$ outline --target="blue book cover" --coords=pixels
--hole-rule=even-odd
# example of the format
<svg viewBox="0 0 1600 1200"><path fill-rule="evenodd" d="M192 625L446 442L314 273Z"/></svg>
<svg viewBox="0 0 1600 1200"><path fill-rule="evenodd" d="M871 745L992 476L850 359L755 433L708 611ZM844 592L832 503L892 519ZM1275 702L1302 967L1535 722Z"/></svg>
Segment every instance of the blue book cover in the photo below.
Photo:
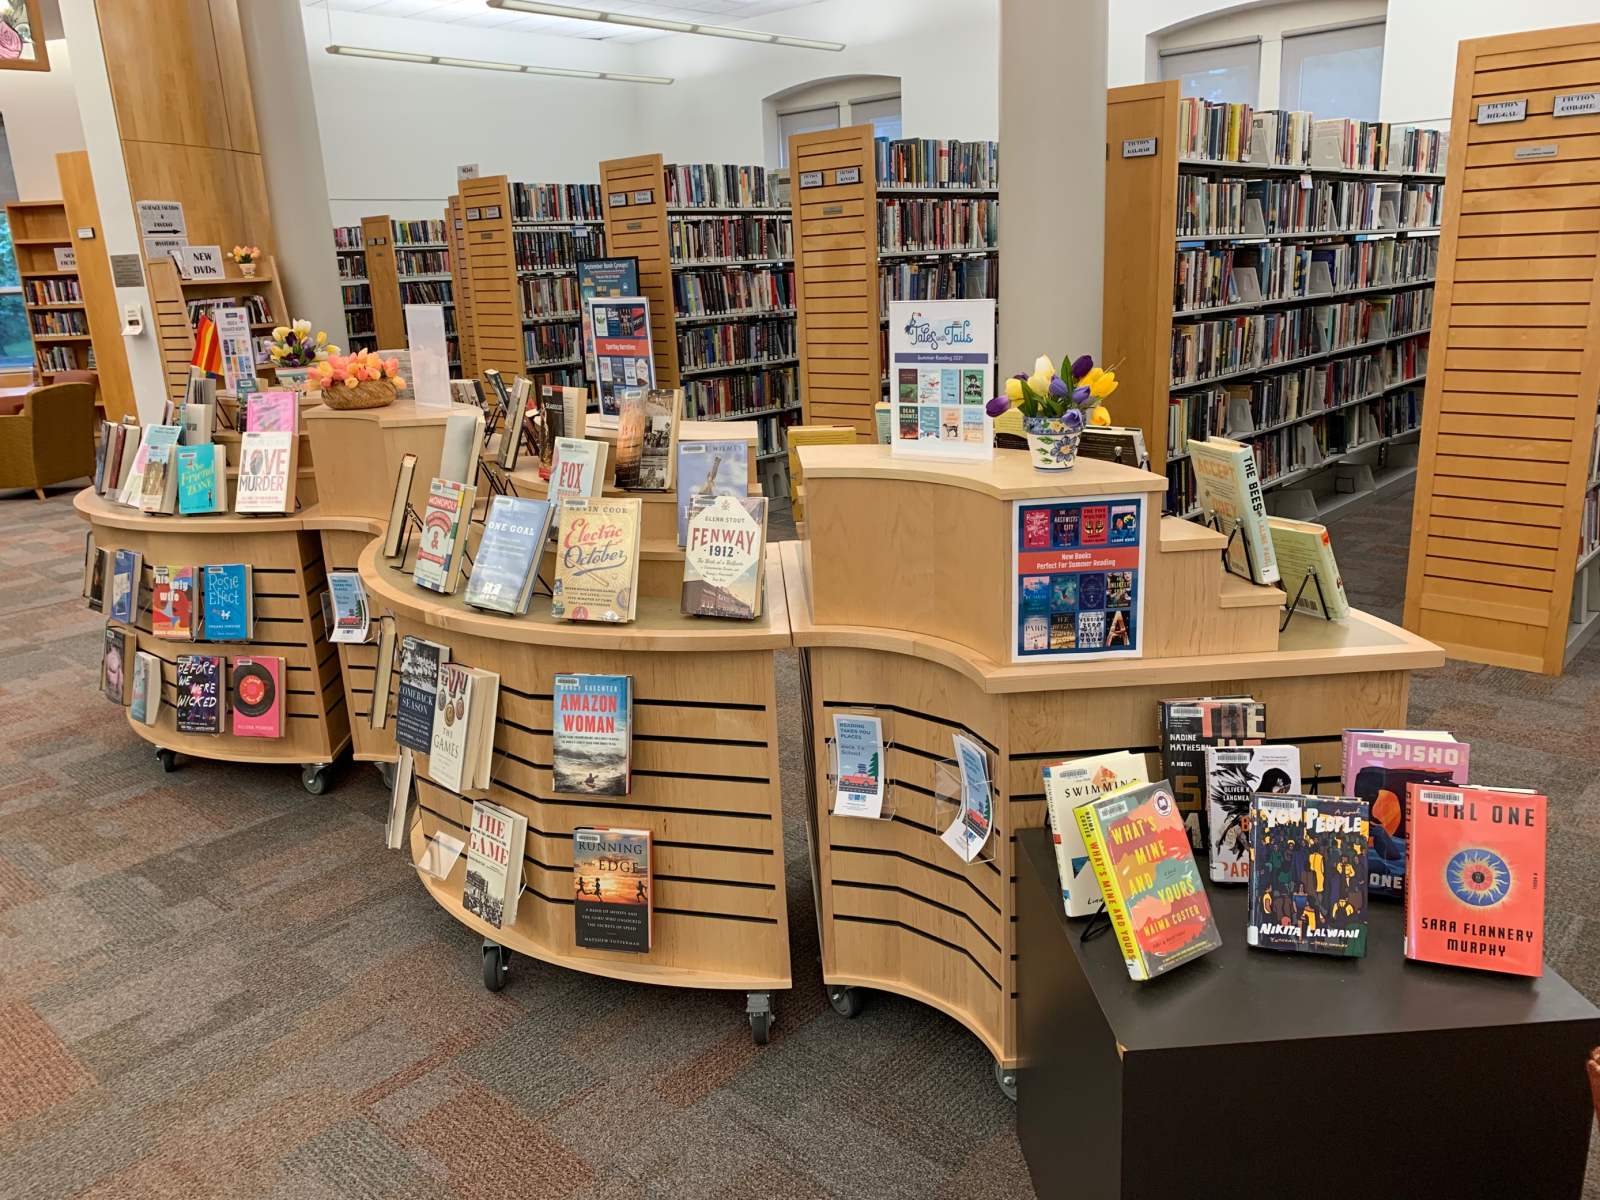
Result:
<svg viewBox="0 0 1600 1200"><path fill-rule="evenodd" d="M395 732L396 742L415 751L431 753L440 664L449 661L450 648L424 639L409 636L402 638Z"/></svg>
<svg viewBox="0 0 1600 1200"><path fill-rule="evenodd" d="M216 464L217 452L224 448L219 444L207 443L190 447L182 447L177 450L178 493L179 512L184 515L203 514L225 511L225 504L221 497L221 482Z"/></svg>
<svg viewBox="0 0 1600 1200"><path fill-rule="evenodd" d="M526 612L530 578L536 573L548 537L552 508L547 501L506 496L495 496L486 515L484 533L473 566L464 598L468 605L509 614Z"/></svg>
<svg viewBox="0 0 1600 1200"><path fill-rule="evenodd" d="M251 638L250 589L250 569L246 564L205 565L202 578L203 622L200 637L210 641L247 641Z"/></svg>
<svg viewBox="0 0 1600 1200"><path fill-rule="evenodd" d="M113 620L130 624L134 621L137 605L141 556L138 552L121 549L116 549L114 559L110 616Z"/></svg>
<svg viewBox="0 0 1600 1200"><path fill-rule="evenodd" d="M557 675L554 679L553 709L552 790L561 793L616 796L628 795L631 785L631 677L606 675Z"/></svg>
<svg viewBox="0 0 1600 1200"><path fill-rule="evenodd" d="M748 444L743 441L680 443L677 471L678 545L685 545L692 497L696 495L712 496L727 495L743 498L748 496Z"/></svg>
<svg viewBox="0 0 1600 1200"><path fill-rule="evenodd" d="M960 403L959 386L960 372L958 368L941 368L941 388L940 403L948 405Z"/></svg>

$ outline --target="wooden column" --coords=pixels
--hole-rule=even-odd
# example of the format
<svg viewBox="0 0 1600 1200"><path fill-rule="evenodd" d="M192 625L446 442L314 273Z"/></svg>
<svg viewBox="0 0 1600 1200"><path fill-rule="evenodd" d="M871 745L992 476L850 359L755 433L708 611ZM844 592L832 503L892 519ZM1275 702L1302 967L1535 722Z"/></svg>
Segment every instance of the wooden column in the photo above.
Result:
<svg viewBox="0 0 1600 1200"><path fill-rule="evenodd" d="M137 413L126 350L121 333L121 314L118 309L87 151L60 153L56 158L68 228L76 258L78 277L88 324L95 351L100 399L107 419L117 421ZM87 229L90 237L79 236Z"/></svg>
<svg viewBox="0 0 1600 1200"><path fill-rule="evenodd" d="M378 349L397 349L407 346L405 326L400 301L392 219L388 215L363 217L361 223L363 241L366 252L366 270Z"/></svg>
<svg viewBox="0 0 1600 1200"><path fill-rule="evenodd" d="M447 240L449 244L456 315L456 325L462 377L469 380L478 376L470 274L466 268L466 240L464 208L459 194L451 197L444 213Z"/></svg>
<svg viewBox="0 0 1600 1200"><path fill-rule="evenodd" d="M669 389L679 386L679 368L663 156L654 154L599 163L608 255L615 257L637 257L641 292L650 300L652 345L658 388ZM598 381L590 380L590 388L598 390Z"/></svg>

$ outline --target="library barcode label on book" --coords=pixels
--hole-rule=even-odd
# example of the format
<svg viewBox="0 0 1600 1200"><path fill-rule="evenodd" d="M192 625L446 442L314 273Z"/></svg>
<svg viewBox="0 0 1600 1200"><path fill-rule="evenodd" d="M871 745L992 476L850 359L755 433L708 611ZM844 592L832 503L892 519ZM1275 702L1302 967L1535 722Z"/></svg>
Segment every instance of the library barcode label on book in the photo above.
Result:
<svg viewBox="0 0 1600 1200"><path fill-rule="evenodd" d="M1424 789L1419 791L1419 797L1423 803L1432 804L1446 804L1456 806L1464 805L1464 796L1461 792Z"/></svg>
<svg viewBox="0 0 1600 1200"><path fill-rule="evenodd" d="M1357 752L1362 755L1371 754L1378 754L1387 755L1397 753L1398 745L1392 741L1370 740L1357 740Z"/></svg>

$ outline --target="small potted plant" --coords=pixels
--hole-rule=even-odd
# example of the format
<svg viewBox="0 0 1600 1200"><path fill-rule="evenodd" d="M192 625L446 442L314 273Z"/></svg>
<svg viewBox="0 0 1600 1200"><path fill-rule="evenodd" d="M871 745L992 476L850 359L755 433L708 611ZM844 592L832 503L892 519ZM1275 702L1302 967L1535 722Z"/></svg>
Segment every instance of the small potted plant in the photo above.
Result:
<svg viewBox="0 0 1600 1200"><path fill-rule="evenodd" d="M243 276L248 277L253 277L256 269L256 263L261 255L258 247L236 245L232 250L229 255L238 265Z"/></svg>
<svg viewBox="0 0 1600 1200"><path fill-rule="evenodd" d="M331 355L316 364L308 383L321 389L324 404L333 409L367 409L387 406L394 402L397 389L406 387L406 381L398 373L399 363L397 358L382 359L373 351L356 351L347 356Z"/></svg>
<svg viewBox="0 0 1600 1200"><path fill-rule="evenodd" d="M1033 466L1041 470L1068 470L1074 465L1078 443L1085 424L1110 425L1110 415L1100 402L1117 389L1114 373L1095 367L1091 356L1085 354L1069 364L1063 359L1066 377L1059 376L1047 355L1037 358L1033 375L1018 374L1006 382L1006 393L989 401L986 412L992 417L1003 416L1011 407L1019 408Z"/></svg>
<svg viewBox="0 0 1600 1200"><path fill-rule="evenodd" d="M319 331L313 338L309 320L294 320L290 326L274 328L268 355L281 385L298 388L303 387L313 366L339 353L339 347L328 343L326 333Z"/></svg>

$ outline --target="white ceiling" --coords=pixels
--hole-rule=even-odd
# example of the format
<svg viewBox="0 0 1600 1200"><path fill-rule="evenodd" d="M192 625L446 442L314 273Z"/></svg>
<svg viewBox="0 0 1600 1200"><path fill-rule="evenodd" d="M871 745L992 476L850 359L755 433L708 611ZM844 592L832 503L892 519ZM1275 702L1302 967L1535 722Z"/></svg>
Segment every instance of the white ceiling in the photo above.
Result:
<svg viewBox="0 0 1600 1200"><path fill-rule="evenodd" d="M482 0L303 0L304 6L365 15L418 20L594 40L633 42L669 35L659 32L491 8ZM706 24L739 25L748 19L817 2L813 0L551 0L573 7L583 7L619 13L694 21ZM336 33L338 17L332 17Z"/></svg>

